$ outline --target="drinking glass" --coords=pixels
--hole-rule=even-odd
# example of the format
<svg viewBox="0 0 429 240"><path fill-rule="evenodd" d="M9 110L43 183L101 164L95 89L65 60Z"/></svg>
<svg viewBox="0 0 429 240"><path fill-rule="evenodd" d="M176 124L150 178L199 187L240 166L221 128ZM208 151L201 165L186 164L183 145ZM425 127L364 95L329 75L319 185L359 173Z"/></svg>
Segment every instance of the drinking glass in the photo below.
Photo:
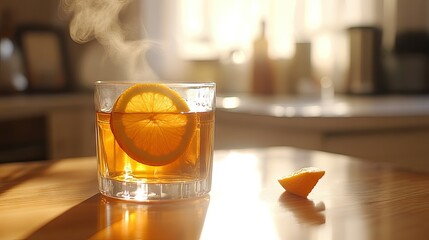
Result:
<svg viewBox="0 0 429 240"><path fill-rule="evenodd" d="M214 133L215 83L151 83L100 81L95 83L96 136L99 190L105 196L121 199L139 201L176 200L206 195L211 190L212 166Z"/></svg>

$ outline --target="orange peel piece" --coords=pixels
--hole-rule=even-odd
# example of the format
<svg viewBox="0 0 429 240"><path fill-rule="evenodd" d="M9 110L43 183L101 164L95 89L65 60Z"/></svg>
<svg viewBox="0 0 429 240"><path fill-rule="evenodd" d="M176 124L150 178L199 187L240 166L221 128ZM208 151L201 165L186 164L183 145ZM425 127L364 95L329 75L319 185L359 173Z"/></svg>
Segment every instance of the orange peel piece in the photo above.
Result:
<svg viewBox="0 0 429 240"><path fill-rule="evenodd" d="M323 177L325 173L325 171L315 167L306 167L308 168L303 168L295 172L290 175L279 178L278 181L281 185L286 191L299 196L303 197L307 197L319 180L319 179Z"/></svg>

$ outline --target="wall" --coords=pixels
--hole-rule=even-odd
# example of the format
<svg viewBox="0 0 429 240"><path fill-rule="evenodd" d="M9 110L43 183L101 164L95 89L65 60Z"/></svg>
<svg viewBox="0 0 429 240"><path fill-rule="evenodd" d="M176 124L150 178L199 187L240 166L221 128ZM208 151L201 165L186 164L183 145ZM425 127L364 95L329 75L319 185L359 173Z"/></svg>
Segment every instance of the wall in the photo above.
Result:
<svg viewBox="0 0 429 240"><path fill-rule="evenodd" d="M71 15L65 12L60 0L2 0L0 3L0 14L5 11L10 11L12 16L12 27L15 31L17 27L25 25L40 25L53 27L61 29L64 34L66 42L67 54L69 58L69 66L71 70L70 77L73 82L74 89L92 89L93 81L102 80L122 80L126 78L125 67L122 62L116 62L109 58L107 51L96 41L94 40L84 44L77 44L70 38L69 31L69 23ZM131 42L140 38L143 31L141 27L140 1L131 1L121 13L119 17L124 24L126 33L125 38Z"/></svg>
<svg viewBox="0 0 429 240"><path fill-rule="evenodd" d="M179 50L167 48L165 52L160 48L156 48L157 52L149 54L149 64L161 79L187 81L195 81L218 80L220 92L248 92L249 74L251 70L248 66L231 66L238 69L231 69L229 65L226 72L221 58L214 61L189 61L174 57L174 52ZM95 41L82 45L76 44L67 37L67 46L71 61L70 65L77 88L91 89L94 80L116 80L129 79L123 68L124 64L113 61L106 56L106 51ZM139 1L135 0L128 5L121 14L121 20L126 29L128 40L135 40L145 36L155 40L160 45L173 43L163 41L167 38L173 39L172 35L174 29L166 28L166 17L171 15L173 6L165 1L157 1L151 0ZM60 0L1 0L0 5L0 11L11 9L16 25L23 24L46 24L62 28L67 36L69 16L64 13L59 6ZM392 46L395 33L410 29L429 29L429 3L425 0L396 0L392 1L387 0L382 3L386 6L383 15L388 16L389 21L385 20L388 39L386 44L388 48ZM289 59L276 59L274 63L277 88L277 93L284 94L290 92L287 82L290 71ZM345 74L340 72L337 78L344 78ZM174 39L179 42L184 39ZM342 63L341 59L335 63ZM245 78L241 82L236 80Z"/></svg>

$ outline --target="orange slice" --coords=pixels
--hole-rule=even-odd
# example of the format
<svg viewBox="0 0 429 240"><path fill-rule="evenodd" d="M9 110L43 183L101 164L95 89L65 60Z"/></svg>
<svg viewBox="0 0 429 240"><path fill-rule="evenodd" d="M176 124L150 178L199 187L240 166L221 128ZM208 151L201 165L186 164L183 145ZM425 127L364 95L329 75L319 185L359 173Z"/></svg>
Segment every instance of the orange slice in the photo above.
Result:
<svg viewBox="0 0 429 240"><path fill-rule="evenodd" d="M314 167L306 167L308 168L303 168L299 170L288 176L283 177L278 180L282 187L287 191L296 195L303 197L307 197L319 180L319 179L325 175L325 171L319 169Z"/></svg>
<svg viewBox="0 0 429 240"><path fill-rule="evenodd" d="M140 84L136 84L124 91L119 97L113 107L110 121L111 125L111 129L119 146L132 158L137 161L144 164L154 166L161 166L172 162L179 158L186 150L196 130L197 121L195 113L189 113L190 109L184 99L175 91L162 84L150 83L144 83Z"/></svg>

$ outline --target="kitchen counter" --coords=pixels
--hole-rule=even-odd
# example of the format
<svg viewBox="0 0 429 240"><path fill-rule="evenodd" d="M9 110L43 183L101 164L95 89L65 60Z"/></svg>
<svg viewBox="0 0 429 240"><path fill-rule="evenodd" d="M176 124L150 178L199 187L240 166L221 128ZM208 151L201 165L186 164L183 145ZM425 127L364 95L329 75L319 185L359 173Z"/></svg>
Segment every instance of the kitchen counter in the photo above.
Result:
<svg viewBox="0 0 429 240"><path fill-rule="evenodd" d="M323 99L319 97L291 96L262 96L241 95L237 96L221 96L217 98L217 109L224 111L276 117L372 117L381 117L390 116L394 117L407 116L429 116L429 95L421 95L409 96L397 95L375 96L339 96Z"/></svg>
<svg viewBox="0 0 429 240"><path fill-rule="evenodd" d="M55 111L62 111L66 109L76 109L93 111L93 97L92 93L59 93L57 94L31 94L13 95L0 97L0 120L4 120L22 118L42 115L44 114L48 114Z"/></svg>
<svg viewBox="0 0 429 240"><path fill-rule="evenodd" d="M55 159L71 157L91 156L95 154L95 118L92 93L60 93L56 94L45 94L0 96L0 129L4 141L0 141L0 162L11 161L25 161L32 160L36 155L45 157L38 159ZM29 141L29 139L34 139L34 141Z"/></svg>
<svg viewBox="0 0 429 240"><path fill-rule="evenodd" d="M429 139L429 96L425 95L411 96L357 96L353 97L341 96L322 100L318 98L278 96L267 97L243 95L244 96L221 96L217 98L216 130L216 147L220 149L232 147L238 148L270 146L291 146L303 148L344 154L371 160L386 161L405 167L411 167L417 169L429 169Z"/></svg>

